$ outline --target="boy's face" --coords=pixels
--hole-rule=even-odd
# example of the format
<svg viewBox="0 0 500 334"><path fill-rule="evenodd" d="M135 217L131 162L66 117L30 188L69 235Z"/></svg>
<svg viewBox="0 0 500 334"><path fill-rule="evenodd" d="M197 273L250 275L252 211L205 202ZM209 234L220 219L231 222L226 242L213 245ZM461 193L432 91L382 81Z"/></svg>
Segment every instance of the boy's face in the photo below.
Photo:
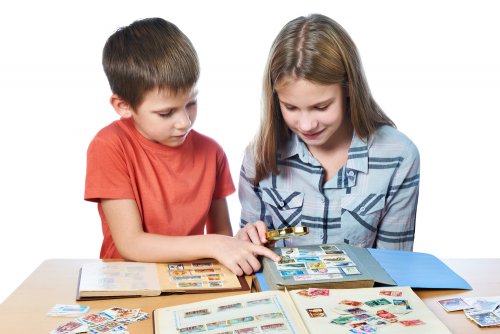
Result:
<svg viewBox="0 0 500 334"><path fill-rule="evenodd" d="M155 89L148 92L145 96L143 101L135 111L129 114L133 120L136 128L146 139L170 147L176 147L183 144L196 118L197 112L197 90L195 86L191 90L185 93L172 94L169 90L160 90Z"/></svg>

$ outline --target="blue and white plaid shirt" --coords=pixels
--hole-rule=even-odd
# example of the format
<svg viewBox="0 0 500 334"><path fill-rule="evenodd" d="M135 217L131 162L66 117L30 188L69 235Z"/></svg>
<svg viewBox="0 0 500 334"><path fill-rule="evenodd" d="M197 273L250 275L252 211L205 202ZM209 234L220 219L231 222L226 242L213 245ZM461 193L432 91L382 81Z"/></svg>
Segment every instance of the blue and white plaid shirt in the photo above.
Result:
<svg viewBox="0 0 500 334"><path fill-rule="evenodd" d="M349 151L348 161L332 179L323 184L324 169L311 154L304 143L294 134L289 142L278 154L278 165L280 172L279 176L270 175L254 187L250 180L255 176L254 158L251 149L247 150L241 167L239 185L239 197L242 208L240 226L260 220L264 221L270 230L293 226L308 226L310 233L306 236L288 239L278 242L277 246L293 247L300 245L335 243L346 243L357 246L389 249L412 250L415 230L415 224L419 187L419 153L417 148L409 138L393 127L383 125L370 138L367 143L354 134Z"/></svg>

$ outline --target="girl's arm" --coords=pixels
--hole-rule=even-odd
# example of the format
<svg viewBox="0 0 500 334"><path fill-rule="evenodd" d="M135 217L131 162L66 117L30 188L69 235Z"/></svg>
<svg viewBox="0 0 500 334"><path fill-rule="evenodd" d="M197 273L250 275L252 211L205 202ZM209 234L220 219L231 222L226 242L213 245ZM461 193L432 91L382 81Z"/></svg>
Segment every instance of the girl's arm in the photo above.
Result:
<svg viewBox="0 0 500 334"><path fill-rule="evenodd" d="M247 240L258 245L263 245L267 243L265 235L268 229L264 222L265 216L265 207L261 199L259 189L253 185L252 180L255 174L254 169L254 159L250 148L247 148L243 161L240 172L238 188L238 194L241 206L240 226L240 230L236 232L236 237L242 240Z"/></svg>
<svg viewBox="0 0 500 334"><path fill-rule="evenodd" d="M378 229L375 245L376 248L403 250L411 251L413 247L415 231L416 216L418 200L420 175L420 159L418 149L411 143L407 150L407 154L395 174L389 187L386 205Z"/></svg>

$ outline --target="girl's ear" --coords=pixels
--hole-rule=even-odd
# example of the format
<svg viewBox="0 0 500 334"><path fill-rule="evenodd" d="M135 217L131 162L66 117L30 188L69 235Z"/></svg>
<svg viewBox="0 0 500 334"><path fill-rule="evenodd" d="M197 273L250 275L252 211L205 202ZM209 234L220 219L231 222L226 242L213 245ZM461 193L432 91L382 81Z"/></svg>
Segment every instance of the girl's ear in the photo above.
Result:
<svg viewBox="0 0 500 334"><path fill-rule="evenodd" d="M116 112L123 118L129 118L132 116L133 110L130 106L130 105L117 95L113 94L110 99L110 103Z"/></svg>
<svg viewBox="0 0 500 334"><path fill-rule="evenodd" d="M349 90L349 86L345 85L347 86L343 86L343 92L345 97L348 98L350 97Z"/></svg>

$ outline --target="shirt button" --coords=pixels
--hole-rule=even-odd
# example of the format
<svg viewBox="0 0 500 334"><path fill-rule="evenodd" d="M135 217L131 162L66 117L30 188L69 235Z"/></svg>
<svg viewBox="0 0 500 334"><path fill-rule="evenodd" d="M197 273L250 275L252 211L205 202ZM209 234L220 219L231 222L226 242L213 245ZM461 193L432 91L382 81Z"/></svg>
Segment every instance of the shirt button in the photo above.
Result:
<svg viewBox="0 0 500 334"><path fill-rule="evenodd" d="M365 207L361 207L360 210L360 212L364 212L366 208Z"/></svg>
<svg viewBox="0 0 500 334"><path fill-rule="evenodd" d="M348 173L348 176L354 176L354 171L350 170Z"/></svg>

